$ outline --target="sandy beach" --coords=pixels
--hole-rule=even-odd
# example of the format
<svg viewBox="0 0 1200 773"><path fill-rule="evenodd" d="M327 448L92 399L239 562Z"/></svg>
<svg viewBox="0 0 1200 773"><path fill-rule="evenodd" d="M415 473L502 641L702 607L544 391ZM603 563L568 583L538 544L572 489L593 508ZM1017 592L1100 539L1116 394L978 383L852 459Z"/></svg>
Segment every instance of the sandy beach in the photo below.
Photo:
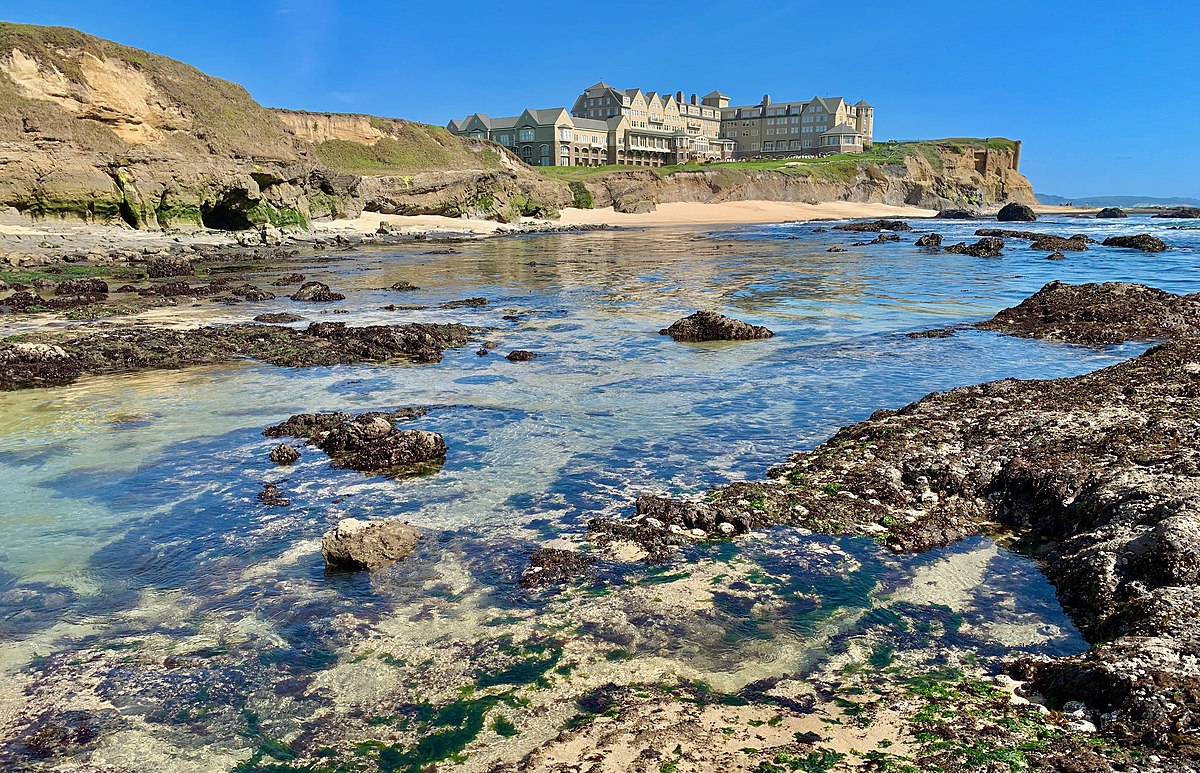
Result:
<svg viewBox="0 0 1200 773"><path fill-rule="evenodd" d="M670 203L658 204L654 212L639 214L616 213L612 208L584 209L564 209L559 223L565 225L659 226L693 224L702 225L713 224L765 223L827 219L876 218L912 218L933 217L938 213L934 210L874 203L846 202L824 202L816 204L772 201L734 201L718 203Z"/></svg>

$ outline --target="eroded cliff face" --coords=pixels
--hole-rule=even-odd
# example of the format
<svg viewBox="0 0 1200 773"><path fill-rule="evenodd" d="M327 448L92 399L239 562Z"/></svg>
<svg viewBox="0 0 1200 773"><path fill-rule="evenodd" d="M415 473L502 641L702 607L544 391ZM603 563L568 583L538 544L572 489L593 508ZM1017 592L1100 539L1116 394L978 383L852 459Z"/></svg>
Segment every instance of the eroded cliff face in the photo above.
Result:
<svg viewBox="0 0 1200 773"><path fill-rule="evenodd" d="M661 177L650 169L613 173L585 183L598 207L633 201L718 203L723 201L766 200L812 203L828 201L870 202L938 209L967 206L983 209L995 208L1007 202L1035 203L1032 185L1016 168L1015 150L1001 149L977 150L947 142L904 157L903 162L882 165L866 162L854 169L843 165L830 169L801 162L770 170L741 169L718 166L706 170L677 172Z"/></svg>

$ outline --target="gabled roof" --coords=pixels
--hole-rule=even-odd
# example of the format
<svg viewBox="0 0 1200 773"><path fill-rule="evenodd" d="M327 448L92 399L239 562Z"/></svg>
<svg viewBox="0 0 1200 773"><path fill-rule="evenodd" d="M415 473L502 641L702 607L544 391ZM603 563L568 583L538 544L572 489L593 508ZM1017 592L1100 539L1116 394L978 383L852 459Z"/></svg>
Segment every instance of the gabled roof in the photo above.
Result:
<svg viewBox="0 0 1200 773"><path fill-rule="evenodd" d="M587 91L592 91L598 89L609 89L613 88L602 80L584 90Z"/></svg>
<svg viewBox="0 0 1200 773"><path fill-rule="evenodd" d="M560 107L556 108L542 109L526 109L518 118L518 122L524 121L527 118L538 125L552 125L558 122L561 118L565 117L569 118L568 112L565 108Z"/></svg>
<svg viewBox="0 0 1200 773"><path fill-rule="evenodd" d="M575 127L585 130L594 131L608 131L609 125L606 120L572 117L572 121Z"/></svg>
<svg viewBox="0 0 1200 773"><path fill-rule="evenodd" d="M857 107L873 107L864 99L860 99L860 101L854 104Z"/></svg>
<svg viewBox="0 0 1200 773"><path fill-rule="evenodd" d="M713 97L724 98L728 99L728 96L721 92L715 90L703 96L706 99Z"/></svg>

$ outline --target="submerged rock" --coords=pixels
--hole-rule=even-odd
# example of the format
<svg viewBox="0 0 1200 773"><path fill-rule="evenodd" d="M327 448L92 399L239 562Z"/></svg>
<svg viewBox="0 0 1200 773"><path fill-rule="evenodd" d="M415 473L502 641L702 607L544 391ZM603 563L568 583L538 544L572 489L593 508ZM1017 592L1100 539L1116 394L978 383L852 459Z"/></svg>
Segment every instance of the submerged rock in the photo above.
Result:
<svg viewBox="0 0 1200 773"><path fill-rule="evenodd" d="M1127 236L1110 236L1103 241L1103 246L1136 249L1148 252L1161 252L1168 249L1167 245L1161 240L1148 234L1138 234Z"/></svg>
<svg viewBox="0 0 1200 773"><path fill-rule="evenodd" d="M304 283L290 298L294 301L309 302L332 302L346 299L344 294L333 292L329 286L320 282L313 281Z"/></svg>
<svg viewBox="0 0 1200 773"><path fill-rule="evenodd" d="M525 587L537 587L568 582L586 574L588 570L595 562L595 558L575 551L549 548L540 548L531 555L529 564L522 574L518 584Z"/></svg>
<svg viewBox="0 0 1200 773"><path fill-rule="evenodd" d="M878 219L867 221L858 221L850 223L832 226L834 229L847 231L858 232L901 231L912 231L911 226L906 222L899 220Z"/></svg>
<svg viewBox="0 0 1200 773"><path fill-rule="evenodd" d="M305 280L305 275L298 273L284 274L277 280L272 282L272 286L280 287L303 283Z"/></svg>
<svg viewBox="0 0 1200 773"><path fill-rule="evenodd" d="M439 308L443 309L470 308L474 308L483 307L488 305L488 299L481 297L473 297L465 299L447 302L440 305Z"/></svg>
<svg viewBox="0 0 1200 773"><path fill-rule="evenodd" d="M418 286L406 281L401 281L391 284L390 289L394 291L416 291L420 289Z"/></svg>
<svg viewBox="0 0 1200 773"><path fill-rule="evenodd" d="M1061 252L1056 251L1046 256L1046 260L1054 261L1058 261L1065 260L1066 256Z"/></svg>
<svg viewBox="0 0 1200 773"><path fill-rule="evenodd" d="M395 520L366 521L353 518L340 520L335 527L324 534L322 540L322 552L327 565L334 568L375 570L386 566L412 553L421 537L420 531L406 523Z"/></svg>
<svg viewBox="0 0 1200 773"><path fill-rule="evenodd" d="M755 340L770 338L775 334L765 327L753 325L710 311L698 311L693 314L677 321L669 327L659 331L661 335L670 335L675 341L691 342L718 341Z"/></svg>
<svg viewBox="0 0 1200 773"><path fill-rule="evenodd" d="M515 350L506 355L507 360L515 362L520 362L529 361L536 358L537 354L531 351L523 350ZM486 355L486 349L482 350Z"/></svg>
<svg viewBox="0 0 1200 773"><path fill-rule="evenodd" d="M1136 340L1152 340L1200 334L1200 297L1176 295L1142 285L1114 282L1099 284L1072 285L1055 281L1048 284L1017 306L1001 311L990 320L973 325L980 329L1002 332L1022 337L1057 340L1086 345L1116 344Z"/></svg>
<svg viewBox="0 0 1200 773"><path fill-rule="evenodd" d="M1001 255L1004 245L1003 239L991 236L982 238L973 244L958 243L945 248L947 252L962 254L978 257L997 257Z"/></svg>
<svg viewBox="0 0 1200 773"><path fill-rule="evenodd" d="M1000 209L996 217L997 221L1003 221L1032 222L1037 220L1037 215L1030 206L1014 202L1007 205Z"/></svg>

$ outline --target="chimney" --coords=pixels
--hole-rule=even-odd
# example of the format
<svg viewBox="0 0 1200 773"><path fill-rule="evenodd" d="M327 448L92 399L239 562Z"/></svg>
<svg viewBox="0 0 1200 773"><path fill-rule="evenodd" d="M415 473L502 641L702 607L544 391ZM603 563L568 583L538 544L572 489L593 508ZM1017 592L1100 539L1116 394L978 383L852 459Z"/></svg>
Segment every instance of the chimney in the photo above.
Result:
<svg viewBox="0 0 1200 773"><path fill-rule="evenodd" d="M771 105L771 100L769 94L764 94L761 105L766 106Z"/></svg>
<svg viewBox="0 0 1200 773"><path fill-rule="evenodd" d="M692 105L698 105L698 98L696 94L692 94L690 97L690 101Z"/></svg>
<svg viewBox="0 0 1200 773"><path fill-rule="evenodd" d="M684 101L684 92L678 91L676 94L676 102L682 104Z"/></svg>

